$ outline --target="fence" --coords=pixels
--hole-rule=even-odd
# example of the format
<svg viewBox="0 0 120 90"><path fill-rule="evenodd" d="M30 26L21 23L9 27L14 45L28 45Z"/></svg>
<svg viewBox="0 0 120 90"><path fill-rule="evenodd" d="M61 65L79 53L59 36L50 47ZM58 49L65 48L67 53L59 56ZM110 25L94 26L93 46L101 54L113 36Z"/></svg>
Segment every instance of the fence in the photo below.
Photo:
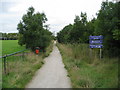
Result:
<svg viewBox="0 0 120 90"><path fill-rule="evenodd" d="M3 62L4 66L3 64L4 70L5 75L7 73L6 70L6 63L7 57L17 54L23 52L23 55L21 56L24 56L24 51L28 50L26 49L21 51L20 51L9 54L8 54L4 56L0 56L0 60L2 57Z"/></svg>

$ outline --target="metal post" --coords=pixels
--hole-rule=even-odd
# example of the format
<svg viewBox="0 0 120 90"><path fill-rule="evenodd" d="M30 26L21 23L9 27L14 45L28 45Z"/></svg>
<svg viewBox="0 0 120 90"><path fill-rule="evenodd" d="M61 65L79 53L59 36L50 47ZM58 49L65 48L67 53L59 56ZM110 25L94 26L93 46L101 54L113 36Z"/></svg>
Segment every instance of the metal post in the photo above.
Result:
<svg viewBox="0 0 120 90"><path fill-rule="evenodd" d="M102 49L100 47L100 60L102 57Z"/></svg>
<svg viewBox="0 0 120 90"><path fill-rule="evenodd" d="M4 57L4 72L6 75L6 57Z"/></svg>

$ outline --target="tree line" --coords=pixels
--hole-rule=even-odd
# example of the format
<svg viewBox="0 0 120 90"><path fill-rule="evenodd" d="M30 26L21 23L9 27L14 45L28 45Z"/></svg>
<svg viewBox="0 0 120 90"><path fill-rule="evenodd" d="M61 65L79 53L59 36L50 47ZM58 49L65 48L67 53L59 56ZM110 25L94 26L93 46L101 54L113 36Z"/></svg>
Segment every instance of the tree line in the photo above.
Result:
<svg viewBox="0 0 120 90"><path fill-rule="evenodd" d="M0 40L17 40L19 35L18 33L0 33L1 35Z"/></svg>
<svg viewBox="0 0 120 90"><path fill-rule="evenodd" d="M101 8L97 14L97 17L92 19L93 20L88 21L87 18L87 13L85 13L81 12L80 16L75 16L74 23L66 26L58 33L57 34L57 39L59 43L89 43L89 36L91 35L95 36L98 35L102 35L104 36L104 40L103 42L104 48L103 48L109 56L118 56L120 52L120 2L113 2L105 1L101 3Z"/></svg>

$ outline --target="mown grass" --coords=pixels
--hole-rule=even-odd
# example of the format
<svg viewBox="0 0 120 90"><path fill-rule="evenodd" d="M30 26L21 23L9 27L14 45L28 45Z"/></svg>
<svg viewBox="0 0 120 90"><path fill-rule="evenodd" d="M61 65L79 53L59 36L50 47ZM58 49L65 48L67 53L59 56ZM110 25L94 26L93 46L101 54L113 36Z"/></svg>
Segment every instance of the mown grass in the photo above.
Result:
<svg viewBox="0 0 120 90"><path fill-rule="evenodd" d="M22 46L18 45L18 40L0 40L1 44L1 49L2 47L1 51L1 55L0 56L5 56L3 55L9 54L20 51L25 49L25 46ZM10 64L10 67L13 61L14 63L14 60L19 62L19 59L23 60L21 59L24 59L20 56L15 57L17 56L9 56L11 57L7 57L7 72L8 72L10 68L9 67L8 65ZM1 59L1 70L0 75L2 75L2 80L3 78L2 84L4 87L4 79L8 80L5 78L10 76L5 75L4 72L4 64L2 60L4 59ZM26 51L24 52L31 52L28 50ZM17 63L13 64L13 66L17 65L15 64ZM7 86L9 86L8 84Z"/></svg>
<svg viewBox="0 0 120 90"><path fill-rule="evenodd" d="M92 50L92 55L90 52L89 48L87 44L72 44L74 45L68 44L57 44L58 47L62 55L63 61L65 65L65 67L68 71L69 75L68 75L71 79L73 89L74 88L117 88L118 86L118 58L109 58L105 57L101 59L99 59L99 56L98 49L96 49Z"/></svg>
<svg viewBox="0 0 120 90"><path fill-rule="evenodd" d="M7 74L4 73L4 69L3 72L3 80L2 87L5 88L25 88L25 87L30 80L31 80L35 73L44 63L43 58L49 55L49 54L52 50L53 43L52 42L48 48L47 48L45 53L42 53L42 52L38 55L37 55L33 52L28 52L30 53L26 54L23 56L20 54L16 54L18 55L11 56L7 58Z"/></svg>
<svg viewBox="0 0 120 90"><path fill-rule="evenodd" d="M25 46L22 46L18 45L18 40L1 40L2 42L2 56L4 56L4 55L12 53L26 49L25 48Z"/></svg>

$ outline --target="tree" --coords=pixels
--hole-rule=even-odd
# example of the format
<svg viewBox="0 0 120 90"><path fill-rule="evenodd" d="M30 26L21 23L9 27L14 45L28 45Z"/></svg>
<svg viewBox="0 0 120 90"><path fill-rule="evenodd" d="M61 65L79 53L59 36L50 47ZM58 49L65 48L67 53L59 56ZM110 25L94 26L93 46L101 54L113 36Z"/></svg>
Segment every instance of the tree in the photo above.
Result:
<svg viewBox="0 0 120 90"><path fill-rule="evenodd" d="M58 33L57 32L57 36L58 42L62 43L66 43L70 42L71 38L70 40L70 33L72 29L73 25L70 24L66 26Z"/></svg>
<svg viewBox="0 0 120 90"><path fill-rule="evenodd" d="M87 22L87 14L86 13L82 13L82 11L80 17L78 16L75 17L74 22L73 29L72 29L70 34L71 42L71 43L75 42L73 43L83 43L87 42L86 38L85 38L87 34L87 30L86 26Z"/></svg>
<svg viewBox="0 0 120 90"><path fill-rule="evenodd" d="M45 50L45 48L50 44L51 38L52 33L46 29L44 29L44 24L47 20L46 15L43 13L38 13L40 12L34 13L34 11L35 11L33 7L29 7L27 13L28 14L23 15L22 20L18 25L17 29L18 29L20 35L19 36L19 44L22 45L26 45L26 48L29 48L33 50L36 48L34 47L40 47L44 52Z"/></svg>
<svg viewBox="0 0 120 90"><path fill-rule="evenodd" d="M98 35L103 35L104 37L104 44L103 42L104 46L104 50L105 48L108 52L110 56L114 56L113 55L115 56L119 54L120 50L119 47L120 49L120 37L119 39L120 35L120 27L119 23L120 19L119 14L120 16L120 9L119 11L120 6L119 2L113 3L114 2L110 2L106 1L108 2L103 2L100 10L99 11L97 19L95 22L95 34ZM114 54L113 52L114 50Z"/></svg>
<svg viewBox="0 0 120 90"><path fill-rule="evenodd" d="M87 14L86 13L82 13L82 11L80 16L75 16L74 23L73 25L71 24L68 25L63 28L57 35L58 42L65 43L84 43L88 42L88 37L90 34L91 33L89 29L86 28L91 26L90 25L92 24L88 23L87 18Z"/></svg>

